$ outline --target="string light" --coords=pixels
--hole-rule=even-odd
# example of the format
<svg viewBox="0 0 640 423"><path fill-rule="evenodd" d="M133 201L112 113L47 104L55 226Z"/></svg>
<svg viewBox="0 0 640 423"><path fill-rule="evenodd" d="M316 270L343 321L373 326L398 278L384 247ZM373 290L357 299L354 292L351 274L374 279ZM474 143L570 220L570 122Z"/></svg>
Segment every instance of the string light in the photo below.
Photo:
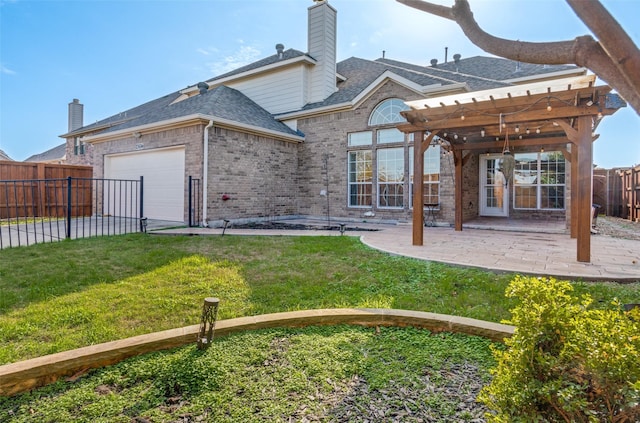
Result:
<svg viewBox="0 0 640 423"><path fill-rule="evenodd" d="M529 135L530 133L530 129L528 128L526 128L526 134Z"/></svg>
<svg viewBox="0 0 640 423"><path fill-rule="evenodd" d="M481 137L485 137L485 128L482 128L480 132L481 136Z"/></svg>
<svg viewBox="0 0 640 423"><path fill-rule="evenodd" d="M516 133L519 133L520 131L519 125L516 125L515 130Z"/></svg>
<svg viewBox="0 0 640 423"><path fill-rule="evenodd" d="M463 120L464 122L465 118L464 114L463 113L461 116L461 120Z"/></svg>
<svg viewBox="0 0 640 423"><path fill-rule="evenodd" d="M539 127L537 128L536 129L536 134L540 134L541 131Z"/></svg>
<svg viewBox="0 0 640 423"><path fill-rule="evenodd" d="M552 111L552 107L550 103L550 96L547 100L547 111Z"/></svg>

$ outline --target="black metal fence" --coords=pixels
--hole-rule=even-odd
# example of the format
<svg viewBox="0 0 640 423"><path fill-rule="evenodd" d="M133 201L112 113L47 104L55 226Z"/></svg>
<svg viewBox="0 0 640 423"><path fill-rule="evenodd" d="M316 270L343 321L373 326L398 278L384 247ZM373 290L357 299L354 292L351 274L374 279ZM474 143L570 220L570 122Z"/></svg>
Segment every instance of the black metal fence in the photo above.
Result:
<svg viewBox="0 0 640 423"><path fill-rule="evenodd" d="M202 219L202 193L200 179L196 179L189 175L188 194L188 208L189 212L188 223L189 227L193 227L199 225Z"/></svg>
<svg viewBox="0 0 640 423"><path fill-rule="evenodd" d="M0 181L0 249L56 241L63 239L131 233L145 230L143 206L143 177L138 180L124 180L68 177L63 179L19 180Z"/></svg>

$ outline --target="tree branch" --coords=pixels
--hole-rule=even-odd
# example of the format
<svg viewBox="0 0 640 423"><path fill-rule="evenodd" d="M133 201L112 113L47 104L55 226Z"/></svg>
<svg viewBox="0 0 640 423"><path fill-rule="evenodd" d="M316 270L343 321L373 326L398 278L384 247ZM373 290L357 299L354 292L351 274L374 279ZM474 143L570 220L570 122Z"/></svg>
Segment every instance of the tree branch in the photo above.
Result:
<svg viewBox="0 0 640 423"><path fill-rule="evenodd" d="M640 94L640 56L640 51L628 35L619 24L599 2L587 2L580 0L567 0L567 2L578 16L598 39L601 46L606 54L631 86L636 88L636 94Z"/></svg>
<svg viewBox="0 0 640 423"><path fill-rule="evenodd" d="M455 21L472 43L490 53L498 56L528 63L545 64L573 64L587 68L613 87L640 115L640 82L635 83L635 79L640 79L640 74L634 76L635 59L625 59L624 55L617 51L614 56L610 57L600 44L590 36L577 37L575 40L539 43L518 41L499 38L487 33L478 25L474 18L467 0L455 0L454 6L450 8L420 0L396 0L401 3L419 10ZM627 34L617 25L614 29L615 35L609 36L614 40L618 38L620 31L628 39ZM578 4L578 10L583 3L594 3L577 0L567 0ZM616 57L624 59L621 66L617 63ZM637 58L640 62L640 52Z"/></svg>

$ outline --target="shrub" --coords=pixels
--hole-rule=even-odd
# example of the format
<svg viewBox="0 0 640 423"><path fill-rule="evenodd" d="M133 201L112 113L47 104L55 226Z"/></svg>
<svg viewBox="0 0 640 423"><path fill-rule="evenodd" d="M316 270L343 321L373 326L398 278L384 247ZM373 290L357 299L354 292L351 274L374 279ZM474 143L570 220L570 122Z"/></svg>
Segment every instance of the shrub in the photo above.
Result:
<svg viewBox="0 0 640 423"><path fill-rule="evenodd" d="M569 283L543 278L530 278L518 276L507 286L506 297L516 297L517 304L512 311L512 319L504 322L516 326L515 334L505 341L506 348L493 348L498 367L492 370L493 381L483 389L478 399L495 411L486 417L489 422L640 422L640 311L636 309L625 313L615 301L613 309L602 310L591 307L592 299L587 294L579 298L571 294L573 289Z"/></svg>

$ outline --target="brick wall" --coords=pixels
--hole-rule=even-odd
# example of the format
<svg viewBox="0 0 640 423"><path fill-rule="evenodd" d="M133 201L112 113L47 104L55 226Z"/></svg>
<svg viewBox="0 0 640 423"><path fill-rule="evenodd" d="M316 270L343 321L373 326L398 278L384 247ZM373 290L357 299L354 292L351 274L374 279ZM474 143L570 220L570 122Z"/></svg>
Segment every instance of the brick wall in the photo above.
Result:
<svg viewBox="0 0 640 423"><path fill-rule="evenodd" d="M300 164L298 172L300 183L299 214L304 215L325 217L328 209L332 217L343 217L355 219L365 219L364 213L371 210L375 212L375 219L388 219L406 221L411 220L411 211L408 207L410 193L405 189L404 208L399 210L382 209L375 206L376 185L374 180L373 189L374 204L372 208L358 208L348 207L347 154L347 137L350 132L373 130L368 124L369 117L373 109L382 101L391 98L400 98L404 100L414 100L423 97L416 93L392 82L386 82L368 98L354 110L346 111L299 120L298 127L305 135L306 139L300 150ZM328 197L320 194L323 190L328 191ZM372 166L376 167L376 158L374 154ZM323 157L326 157L327 164L325 169ZM440 165L447 163L443 158ZM414 166L411 162L404 166Z"/></svg>
<svg viewBox="0 0 640 423"><path fill-rule="evenodd" d="M298 144L216 127L210 134L208 190L208 219L215 222L223 219L240 220L251 218L270 218L280 216L290 216L298 213L299 181L297 174L299 149ZM223 200L226 195L229 199Z"/></svg>

